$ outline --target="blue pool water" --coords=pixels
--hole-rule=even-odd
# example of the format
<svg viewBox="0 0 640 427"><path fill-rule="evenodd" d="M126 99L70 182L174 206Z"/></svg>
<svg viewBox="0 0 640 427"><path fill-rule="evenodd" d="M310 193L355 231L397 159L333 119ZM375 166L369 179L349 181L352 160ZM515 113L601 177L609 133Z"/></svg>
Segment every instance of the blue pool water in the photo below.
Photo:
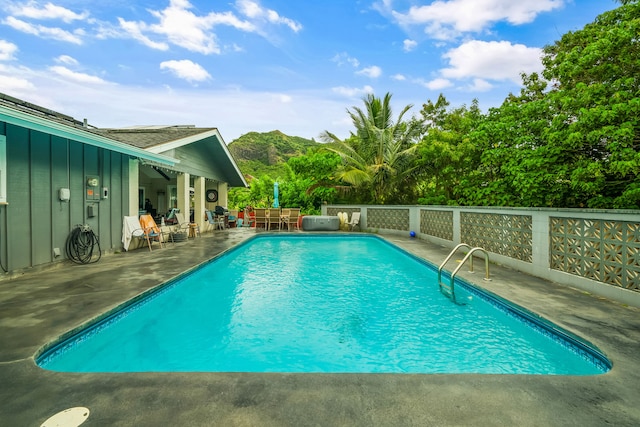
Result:
<svg viewBox="0 0 640 427"><path fill-rule="evenodd" d="M47 350L38 359L38 364L45 369L70 372L120 372L179 371L238 372L482 373L549 374L591 375L606 372L611 366L604 356L586 343L494 296L462 282L455 287L458 298L468 302L464 305L457 305L440 293L434 267L375 236L358 235L290 236L263 235L250 240L182 278L166 285Z"/></svg>

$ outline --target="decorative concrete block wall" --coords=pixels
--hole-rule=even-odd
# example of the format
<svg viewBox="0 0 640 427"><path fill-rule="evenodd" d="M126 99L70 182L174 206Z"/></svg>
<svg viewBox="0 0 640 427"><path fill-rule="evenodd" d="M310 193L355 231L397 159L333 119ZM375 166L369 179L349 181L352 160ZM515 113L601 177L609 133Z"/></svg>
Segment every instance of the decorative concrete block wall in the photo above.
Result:
<svg viewBox="0 0 640 427"><path fill-rule="evenodd" d="M420 233L451 241L453 240L453 211L449 210L446 211L440 210L420 209Z"/></svg>
<svg viewBox="0 0 640 427"><path fill-rule="evenodd" d="M640 307L640 210L612 210L464 207L434 206L335 206L323 206L323 213L331 215L341 211L350 212L361 211L361 226L363 231L408 235L408 231L415 231L419 238L452 248L459 243L480 247L488 251L492 262L496 262L545 279L572 286L600 295Z"/></svg>
<svg viewBox="0 0 640 427"><path fill-rule="evenodd" d="M517 215L486 213L460 212L460 229L461 241L475 247L481 247L490 252L531 263L532 259L532 215Z"/></svg>
<svg viewBox="0 0 640 427"><path fill-rule="evenodd" d="M560 271L636 291L640 290L640 223L634 222L550 217L551 239L551 268Z"/></svg>

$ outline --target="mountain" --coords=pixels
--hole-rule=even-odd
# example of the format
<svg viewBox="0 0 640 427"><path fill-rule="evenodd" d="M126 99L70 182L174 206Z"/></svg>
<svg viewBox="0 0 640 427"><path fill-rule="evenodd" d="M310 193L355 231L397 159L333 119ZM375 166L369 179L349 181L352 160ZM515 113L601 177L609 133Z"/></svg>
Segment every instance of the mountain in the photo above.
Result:
<svg viewBox="0 0 640 427"><path fill-rule="evenodd" d="M308 148L320 146L318 142L300 137L286 135L278 130L264 133L252 132L245 134L228 144L228 148L241 171L245 176L249 175L256 177L266 174L274 178L284 175L284 164L291 158L306 154Z"/></svg>

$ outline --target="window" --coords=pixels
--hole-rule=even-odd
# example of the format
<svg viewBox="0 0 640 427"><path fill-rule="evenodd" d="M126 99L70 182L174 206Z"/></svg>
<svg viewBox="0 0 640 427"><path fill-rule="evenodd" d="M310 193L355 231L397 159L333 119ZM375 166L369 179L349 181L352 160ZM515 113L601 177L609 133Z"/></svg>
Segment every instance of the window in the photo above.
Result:
<svg viewBox="0 0 640 427"><path fill-rule="evenodd" d="M6 172L6 136L0 134L0 203L7 203Z"/></svg>

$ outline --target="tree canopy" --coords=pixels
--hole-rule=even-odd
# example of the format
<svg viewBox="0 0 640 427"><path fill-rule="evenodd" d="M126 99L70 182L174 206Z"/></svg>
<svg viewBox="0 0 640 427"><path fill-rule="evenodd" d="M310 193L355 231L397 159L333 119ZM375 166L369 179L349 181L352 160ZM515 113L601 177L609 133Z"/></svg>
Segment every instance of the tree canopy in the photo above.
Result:
<svg viewBox="0 0 640 427"><path fill-rule="evenodd" d="M326 143L323 147L310 149L305 155L291 158L278 179L292 203L305 204L310 210L317 209L322 201L333 202L384 204L434 204L541 207L572 207L640 209L640 0L621 0L618 8L604 13L582 29L565 34L557 42L542 49L543 72L522 75L522 88L518 94L509 94L501 105L483 113L475 99L470 106L452 108L443 93L435 101L427 100L418 115L409 117L410 105L405 106L395 119L391 107L392 95L388 93L381 98L371 94L363 98L363 106L346 109L355 128L344 141L327 130L320 136ZM255 201L273 191L256 183ZM259 183L273 183L273 178L263 177Z"/></svg>

